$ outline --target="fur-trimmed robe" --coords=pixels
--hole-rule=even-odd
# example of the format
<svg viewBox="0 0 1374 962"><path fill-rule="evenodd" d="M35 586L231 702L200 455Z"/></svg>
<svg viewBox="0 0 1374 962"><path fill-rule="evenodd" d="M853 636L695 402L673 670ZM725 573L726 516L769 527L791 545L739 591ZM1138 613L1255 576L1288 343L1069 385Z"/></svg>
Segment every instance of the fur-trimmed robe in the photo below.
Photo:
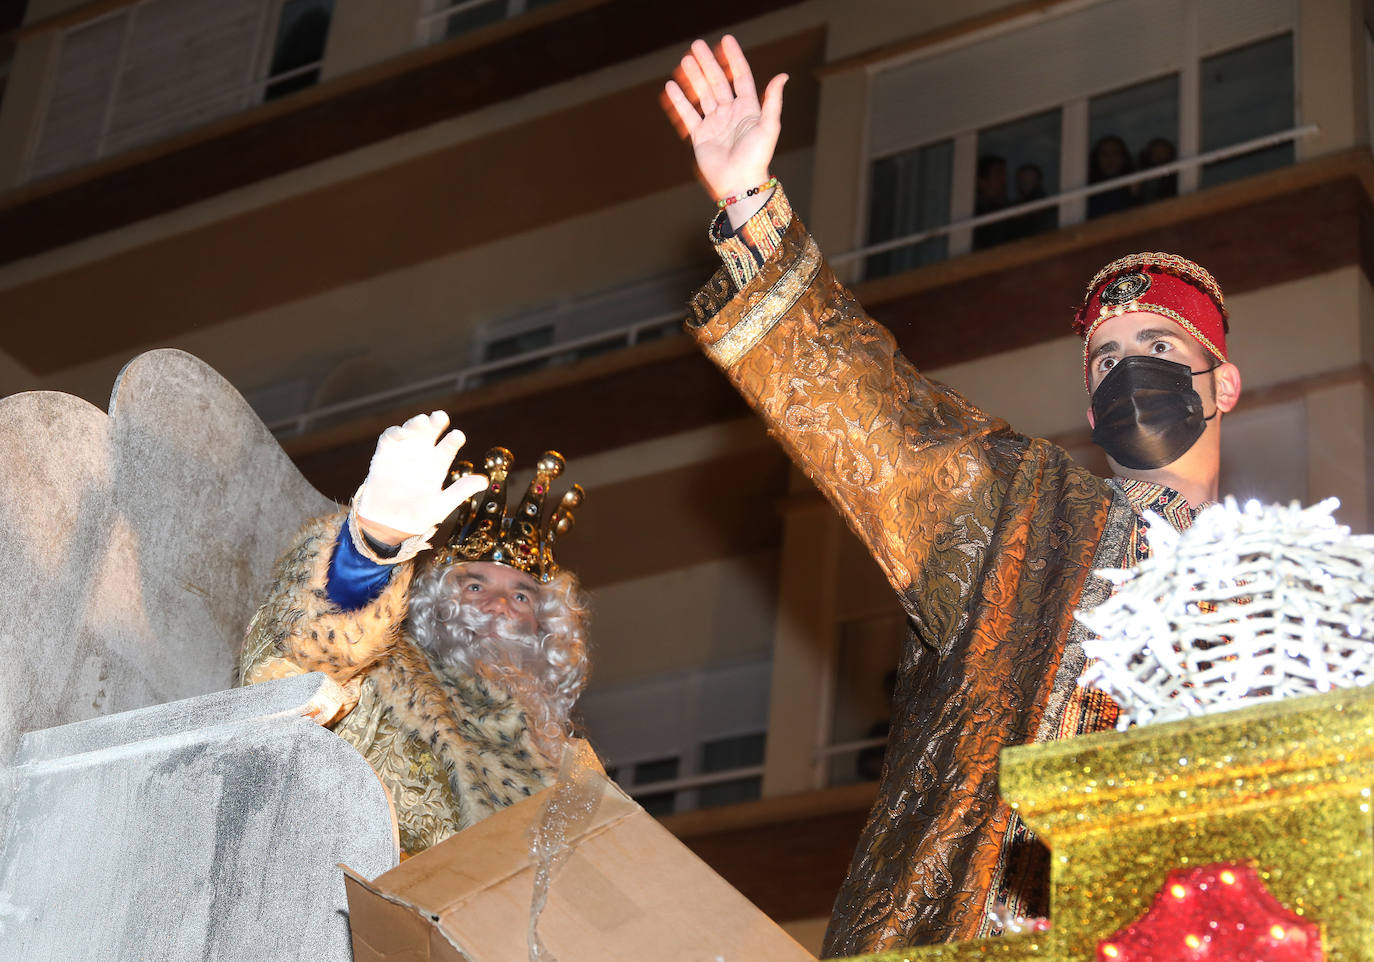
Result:
<svg viewBox="0 0 1374 962"><path fill-rule="evenodd" d="M326 594L327 571L345 514L341 513L311 521L276 566L273 589L248 628L238 680L242 685L309 671L325 672L358 700L350 712L329 727L356 747L374 768L394 801L402 849L410 855L553 783L558 768L536 749L523 712L502 689L483 679L435 668L414 642L404 625L414 561L398 563L387 586L376 600L358 611L344 612Z"/></svg>

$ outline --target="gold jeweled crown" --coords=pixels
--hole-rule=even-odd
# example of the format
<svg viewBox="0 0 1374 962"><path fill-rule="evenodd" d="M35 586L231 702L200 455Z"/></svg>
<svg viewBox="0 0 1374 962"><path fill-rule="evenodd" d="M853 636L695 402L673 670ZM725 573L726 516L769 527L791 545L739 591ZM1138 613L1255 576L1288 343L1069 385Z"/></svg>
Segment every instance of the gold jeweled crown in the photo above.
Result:
<svg viewBox="0 0 1374 962"><path fill-rule="evenodd" d="M584 492L580 485L573 484L546 517L544 509L550 492L550 483L564 472L565 459L555 451L546 451L536 464L534 477L515 510L506 514L507 482L514 456L504 447L493 447L484 458L484 472L490 480L487 489L459 506L454 533L436 556L436 563L442 565L479 561L501 563L525 572L541 583L547 583L558 570L553 551L555 539L567 533L573 525L572 510L583 502ZM459 462L451 474L455 478L472 473L474 467L468 462Z"/></svg>

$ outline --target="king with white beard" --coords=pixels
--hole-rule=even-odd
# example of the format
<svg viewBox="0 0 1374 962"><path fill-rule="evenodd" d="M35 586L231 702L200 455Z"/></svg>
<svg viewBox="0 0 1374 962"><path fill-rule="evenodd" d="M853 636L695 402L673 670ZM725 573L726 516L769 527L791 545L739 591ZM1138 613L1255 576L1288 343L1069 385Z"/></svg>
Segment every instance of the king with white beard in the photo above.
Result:
<svg viewBox="0 0 1374 962"><path fill-rule="evenodd" d="M574 575L555 564L553 542L570 528L583 491L576 484L549 510L551 482L563 472L563 457L546 451L519 505L507 512L507 482L513 458L503 447L488 451L482 476L463 463L449 475L464 435L448 428L448 415L437 411L384 431L350 511L311 521L278 564L272 591L249 627L239 672L244 684L310 671L322 671L338 684L335 702L323 708L319 720L355 746L373 766L395 802L402 850L413 855L499 809L552 784L570 731L569 712L586 683L588 604ZM454 533L440 549L428 550L440 524L456 513Z"/></svg>

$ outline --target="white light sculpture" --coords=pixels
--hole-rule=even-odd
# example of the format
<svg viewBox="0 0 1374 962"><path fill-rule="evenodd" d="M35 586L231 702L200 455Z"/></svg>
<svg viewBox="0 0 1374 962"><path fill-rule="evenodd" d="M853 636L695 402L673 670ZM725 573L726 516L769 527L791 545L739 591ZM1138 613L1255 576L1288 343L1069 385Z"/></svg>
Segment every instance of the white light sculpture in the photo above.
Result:
<svg viewBox="0 0 1374 962"><path fill-rule="evenodd" d="M1078 620L1098 636L1083 644L1090 663L1079 683L1106 691L1122 708L1117 728L1233 709L1258 702L1368 684L1374 680L1374 536L1354 536L1331 515L1339 503L1333 498L1308 508L1247 502L1243 508L1231 498L1200 513L1190 530L1179 533L1160 517L1147 514L1152 555L1135 568L1098 571L1115 588L1110 598L1094 609L1075 613Z"/></svg>

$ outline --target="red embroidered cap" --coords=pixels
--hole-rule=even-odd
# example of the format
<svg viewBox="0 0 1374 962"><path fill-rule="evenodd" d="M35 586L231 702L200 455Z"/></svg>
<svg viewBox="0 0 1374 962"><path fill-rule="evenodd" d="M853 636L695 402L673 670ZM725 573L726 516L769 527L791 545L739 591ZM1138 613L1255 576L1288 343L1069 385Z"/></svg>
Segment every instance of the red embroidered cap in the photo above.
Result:
<svg viewBox="0 0 1374 962"><path fill-rule="evenodd" d="M1091 388L1088 366L1088 344L1097 327L1108 318L1132 312L1152 312L1175 321L1221 363L1227 361L1225 337L1230 327L1221 289L1210 273L1192 261L1174 254L1150 252L1130 255L1114 261L1097 273L1087 287L1082 305L1076 313L1073 328L1083 338L1085 385Z"/></svg>

